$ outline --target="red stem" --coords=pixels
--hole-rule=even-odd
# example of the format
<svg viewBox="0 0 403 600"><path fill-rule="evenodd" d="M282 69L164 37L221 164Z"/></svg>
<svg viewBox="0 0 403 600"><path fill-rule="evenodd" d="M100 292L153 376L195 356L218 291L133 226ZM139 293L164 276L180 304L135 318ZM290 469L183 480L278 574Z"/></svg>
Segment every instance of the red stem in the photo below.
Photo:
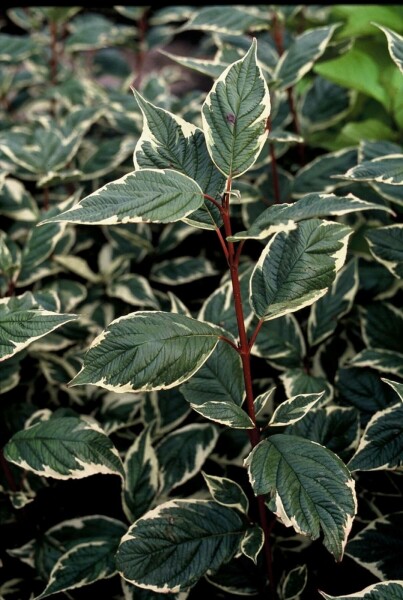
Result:
<svg viewBox="0 0 403 600"><path fill-rule="evenodd" d="M144 66L145 56L146 55L145 48L145 38L148 27L147 14L149 9L145 8L144 12L138 22L139 40L139 49L136 56L136 76L133 85L136 89L140 89L143 77Z"/></svg>
<svg viewBox="0 0 403 600"><path fill-rule="evenodd" d="M249 341L249 349L251 350L256 340L258 334L264 322L263 320L260 320L257 325Z"/></svg>
<svg viewBox="0 0 403 600"><path fill-rule="evenodd" d="M238 269L239 267L239 260L243 244L240 245L235 253L233 242L228 241L228 238L232 236L232 229L229 208L229 203L232 181L228 178L226 187L226 191L223 198L222 215L226 237L227 251L227 257L230 270L232 284L234 303L239 335L239 342L237 350L241 358L242 363L247 405L247 411L249 416L255 425L254 429L248 430L250 441L253 448L260 442L260 432L259 428L256 424L256 420L254 406L254 398L252 380L250 358L251 349L263 322L259 322L249 342L247 338ZM264 550L271 593L272 598L275 599L275 589L273 577L272 560L272 554L270 544L270 528L268 524L266 509L263 496L257 496L260 524L264 532Z"/></svg>
<svg viewBox="0 0 403 600"><path fill-rule="evenodd" d="M3 453L3 451L0 447L0 462L6 479L9 486L10 490L14 492L18 491L18 487L15 481L12 473Z"/></svg>

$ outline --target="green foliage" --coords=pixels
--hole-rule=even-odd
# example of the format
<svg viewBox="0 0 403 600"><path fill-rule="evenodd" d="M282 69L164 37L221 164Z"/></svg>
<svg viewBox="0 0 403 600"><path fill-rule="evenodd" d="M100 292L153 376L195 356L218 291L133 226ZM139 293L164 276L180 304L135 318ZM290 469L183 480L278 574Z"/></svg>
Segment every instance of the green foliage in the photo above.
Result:
<svg viewBox="0 0 403 600"><path fill-rule="evenodd" d="M0 424L2 443L0 482L1 564L0 597L9 600L57 597L152 600L164 594L170 600L247 596L284 600L402 599L403 331L402 293L403 247L401 218L403 203L403 12L400 6L241 5L208 7L14 7L4 12L0 40Z"/></svg>

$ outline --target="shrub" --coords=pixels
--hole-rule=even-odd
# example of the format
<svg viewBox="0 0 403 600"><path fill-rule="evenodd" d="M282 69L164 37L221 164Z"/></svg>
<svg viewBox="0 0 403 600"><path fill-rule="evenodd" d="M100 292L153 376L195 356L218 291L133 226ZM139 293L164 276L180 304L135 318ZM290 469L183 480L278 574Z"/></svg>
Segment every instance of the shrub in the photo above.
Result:
<svg viewBox="0 0 403 600"><path fill-rule="evenodd" d="M362 598L388 600L403 595L401 494L403 369L401 292L402 264L402 166L401 129L402 15L399 6L239 7L120 7L100 14L74 7L10 8L8 18L29 34L0 34L2 77L0 284L0 343L3 446L1 502L6 573L0 585L1 596L13 598L84 597L98 593L111 598L197 597L201 592L222 598L242 595L285 600ZM191 38L197 31L200 55L182 56L165 51L171 62L158 73L147 73L147 61L156 48ZM204 74L188 92L176 95L172 91L186 72ZM135 72L128 66L134 55Z"/></svg>

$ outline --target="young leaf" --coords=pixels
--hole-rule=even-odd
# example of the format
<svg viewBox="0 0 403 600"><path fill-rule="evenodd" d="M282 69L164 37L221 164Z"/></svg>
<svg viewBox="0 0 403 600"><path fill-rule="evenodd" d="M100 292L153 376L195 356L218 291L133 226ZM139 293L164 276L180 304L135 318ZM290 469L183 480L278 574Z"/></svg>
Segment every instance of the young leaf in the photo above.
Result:
<svg viewBox="0 0 403 600"><path fill-rule="evenodd" d="M293 526L296 532L317 539L322 528L324 535L324 545L334 555L337 560L341 560L356 511L356 498L354 488L354 481L344 463L331 451L320 445L296 436L288 436L284 434L277 434L259 443L244 462L248 467L249 479L256 495L270 494L269 508L274 512L285 526Z"/></svg>
<svg viewBox="0 0 403 600"><path fill-rule="evenodd" d="M313 394L300 394L284 401L276 408L268 424L271 426L279 426L290 425L302 419L310 410L323 396L324 392Z"/></svg>
<svg viewBox="0 0 403 600"><path fill-rule="evenodd" d="M203 365L215 348L222 333L219 329L183 315L153 311L142 312L138 311L114 320L104 332L94 340L85 357L83 367L72 381L72 385L92 384L121 393L128 391L147 391L170 388L180 384L187 380Z"/></svg>
<svg viewBox="0 0 403 600"><path fill-rule="evenodd" d="M403 279L403 224L396 224L385 227L376 228L367 232L365 236L368 242L370 251L374 258L383 265L397 278Z"/></svg>
<svg viewBox="0 0 403 600"><path fill-rule="evenodd" d="M140 587L161 593L176 593L193 585L208 572L214 572L224 563L228 562L235 554L248 526L239 512L211 501L197 500L173 500L159 506L134 523L122 540L116 558L118 571L127 580Z"/></svg>
<svg viewBox="0 0 403 600"><path fill-rule="evenodd" d="M365 600L403 600L403 580L385 581L387 582L373 584L358 592L352 594L340 596L331 596L319 590L319 593L327 600L352 600L356 599Z"/></svg>
<svg viewBox="0 0 403 600"><path fill-rule="evenodd" d="M203 204L204 200L203 192L197 183L190 178L174 170L143 169L131 172L118 179L107 184L83 199L69 210L49 219L45 219L42 224L52 222L65 222L85 224L110 225L118 223L132 223L147 222L168 223L182 219L194 211Z"/></svg>
<svg viewBox="0 0 403 600"><path fill-rule="evenodd" d="M359 564L381 580L394 579L401 576L401 558L403 551L403 512L395 512L378 518L371 522L348 542L346 549L346 554L352 558Z"/></svg>
<svg viewBox="0 0 403 600"><path fill-rule="evenodd" d="M48 334L66 323L76 319L77 315L60 314L39 308L36 304L32 302L27 305L17 298L5 298L0 301L0 362L21 351L34 341Z"/></svg>
<svg viewBox="0 0 403 600"><path fill-rule="evenodd" d="M189 424L165 436L156 449L156 453L159 465L160 487L160 493L168 493L171 489L184 483L200 471L206 459L212 451L216 443L218 436L218 432L215 426L208 424Z"/></svg>
<svg viewBox="0 0 403 600"><path fill-rule="evenodd" d="M238 510L246 514L249 507L249 502L247 497L239 484L225 477L214 476L202 473L208 487L209 491L215 502Z"/></svg>
<svg viewBox="0 0 403 600"><path fill-rule="evenodd" d="M402 401L374 414L367 425L357 450L355 454L348 464L350 471L361 470L366 471L384 469L392 469L401 466L403 462L403 404Z"/></svg>
<svg viewBox="0 0 403 600"><path fill-rule="evenodd" d="M262 528L258 525L254 524L245 532L244 537L241 542L241 550L244 555L252 560L256 565L258 556L263 547L264 543L264 532Z"/></svg>
<svg viewBox="0 0 403 600"><path fill-rule="evenodd" d="M99 426L76 417L55 418L38 423L26 429L17 432L5 446L4 453L6 459L22 468L32 471L38 475L62 480L73 479L79 479L96 474L117 474L123 477L124 473L123 468L118 452L110 440Z"/></svg>
<svg viewBox="0 0 403 600"><path fill-rule="evenodd" d="M349 227L334 222L312 219L298 224L297 228L291 231L277 233L266 246L253 272L250 283L250 303L257 317L264 320L273 319L298 310L313 303L326 293L328 288L334 280L337 272L343 265L346 256L348 239L352 232Z"/></svg>
<svg viewBox="0 0 403 600"><path fill-rule="evenodd" d="M111 281L107 287L106 291L109 296L118 298L128 304L136 306L149 307L156 309L159 309L159 303L147 279L141 275L126 273Z"/></svg>
<svg viewBox="0 0 403 600"><path fill-rule="evenodd" d="M202 108L202 119L208 150L213 161L221 172L228 178L234 178L239 176L250 168L256 161L262 149L267 136L266 123L270 113L270 98L268 88L261 70L257 64L256 51L256 40L254 40L248 52L243 58L228 66L216 81L211 91L207 96Z"/></svg>
<svg viewBox="0 0 403 600"><path fill-rule="evenodd" d="M297 567L288 572L282 583L281 588L281 600L299 600L300 597L306 586L307 582L308 574L306 564L301 566Z"/></svg>

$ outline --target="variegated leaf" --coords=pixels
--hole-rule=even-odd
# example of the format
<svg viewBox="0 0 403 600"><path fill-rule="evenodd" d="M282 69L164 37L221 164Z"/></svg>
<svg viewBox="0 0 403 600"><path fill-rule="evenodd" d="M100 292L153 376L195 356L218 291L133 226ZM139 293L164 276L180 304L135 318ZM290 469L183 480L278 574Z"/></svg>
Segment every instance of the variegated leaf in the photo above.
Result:
<svg viewBox="0 0 403 600"><path fill-rule="evenodd" d="M247 514L249 506L249 502L247 497L239 484L229 478L210 475L203 473L203 476L208 487L210 493L215 501L220 504L236 509L246 514Z"/></svg>
<svg viewBox="0 0 403 600"><path fill-rule="evenodd" d="M273 76L275 80L282 89L289 88L299 81L312 67L314 63L324 52L334 32L338 25L334 24L329 26L306 30L294 40L288 49L282 54L274 72Z"/></svg>
<svg viewBox="0 0 403 600"><path fill-rule="evenodd" d="M299 394L316 393L324 391L325 395L322 401L324 403L332 399L334 394L334 390L332 384L322 377L317 376L307 373L303 367L289 369L280 375L280 378L284 386L285 392L287 397L292 397Z"/></svg>
<svg viewBox="0 0 403 600"><path fill-rule="evenodd" d="M130 305L150 307L155 309L159 309L159 302L154 293L147 279L141 275L126 273L112 280L107 287L106 291L109 296L118 298Z"/></svg>
<svg viewBox="0 0 403 600"><path fill-rule="evenodd" d="M371 585L358 592L346 595L333 596L319 590L319 593L327 600L352 600L356 599L367 600L403 600L403 580L393 580Z"/></svg>
<svg viewBox="0 0 403 600"><path fill-rule="evenodd" d="M213 161L221 172L231 179L239 176L250 168L256 161L262 149L267 136L266 121L270 114L270 98L268 88L261 70L256 61L256 40L254 40L248 52L243 58L228 66L216 81L206 99L202 108L203 127L209 152Z"/></svg>
<svg viewBox="0 0 403 600"><path fill-rule="evenodd" d="M38 475L62 480L79 479L96 474L117 474L123 477L123 467L118 452L110 440L99 426L76 417L56 417L40 422L26 429L17 432L6 445L4 451L6 459L22 468L32 471Z"/></svg>
<svg viewBox="0 0 403 600"><path fill-rule="evenodd" d="M346 555L355 560L360 566L369 571L376 577L384 581L389 579L392 580L401 576L401 557L403 550L403 512L396 512L391 514L387 514L372 521L348 542L346 549Z"/></svg>
<svg viewBox="0 0 403 600"><path fill-rule="evenodd" d="M350 169L342 176L336 176L341 179L350 179L354 181L373 182L391 185L403 185L403 154L394 154L385 156L377 157L369 161L365 161Z"/></svg>
<svg viewBox="0 0 403 600"><path fill-rule="evenodd" d="M257 565L258 556L264 545L265 535L263 530L258 524L254 524L246 531L243 538L241 542L241 550L244 555L252 560Z"/></svg>
<svg viewBox="0 0 403 600"><path fill-rule="evenodd" d="M403 37L398 33L387 27L374 23L377 27L383 31L387 39L389 52L393 60L403 74Z"/></svg>
<svg viewBox="0 0 403 600"><path fill-rule="evenodd" d="M237 551L248 525L239 512L211 501L199 500L172 500L157 507L135 522L123 538L116 557L118 570L122 577L139 587L162 593L176 593L193 585L208 572L214 572L224 563L228 562ZM154 560L157 554L158 561Z"/></svg>
<svg viewBox="0 0 403 600"><path fill-rule="evenodd" d="M182 256L178 258L172 258L153 265L150 271L150 279L159 283L167 285L179 285L202 279L206 277L216 275L217 271L212 263L208 259L201 257Z"/></svg>
<svg viewBox="0 0 403 600"><path fill-rule="evenodd" d="M69 210L49 219L45 219L42 223L57 222L63 222L86 224L109 225L120 223L130 223L149 222L168 223L182 219L194 211L203 204L204 200L203 192L197 183L190 178L174 170L144 169L128 173L121 178L107 184L83 199Z"/></svg>
<svg viewBox="0 0 403 600"><path fill-rule="evenodd" d="M380 210L391 213L394 213L390 208L373 203L358 199L351 194L345 197L337 196L333 194L319 193L312 193L304 196L292 204L283 203L266 208L252 224L250 228L246 231L237 233L229 239L234 241L244 239L264 239L273 234L279 232L290 231L296 228L296 223L304 220L318 217L339 216L363 210Z"/></svg>
<svg viewBox="0 0 403 600"><path fill-rule="evenodd" d="M351 366L358 367L368 367L384 373L392 374L397 376L403 378L403 352L398 352L381 348L367 348L358 353L349 363Z"/></svg>
<svg viewBox="0 0 403 600"><path fill-rule="evenodd" d="M345 182L333 178L334 175L342 175L350 168L357 164L357 148L344 148L341 150L325 154L318 157L299 170L295 178L292 193L293 197L300 198L305 195L313 192L324 193L328 193L332 192L338 187L345 185Z"/></svg>
<svg viewBox="0 0 403 600"><path fill-rule="evenodd" d="M315 345L321 342L334 332L337 326L339 319L351 310L359 286L358 269L358 264L356 260L352 260L339 271L334 282L326 294L313 305L308 320L308 339L311 346Z"/></svg>
<svg viewBox="0 0 403 600"><path fill-rule="evenodd" d="M152 502L158 491L158 482L159 466L156 453L152 445L150 429L145 429L137 438L127 452L124 463L124 467L126 475L122 492L122 505L125 513L130 522L131 522L142 516L150 507Z"/></svg>
<svg viewBox="0 0 403 600"><path fill-rule="evenodd" d="M27 294L25 294L19 298L15 297L0 299L0 362L22 350L36 340L48 334L66 323L76 319L77 315L61 314L39 308L32 298L26 302Z"/></svg>
<svg viewBox="0 0 403 600"><path fill-rule="evenodd" d="M340 562L357 508L354 481L344 463L331 451L320 445L296 436L277 434L259 443L246 459L250 481L256 495L270 494L269 508L274 512L285 526L293 526L296 532L309 536L313 539L317 539L323 529L325 546Z"/></svg>
<svg viewBox="0 0 403 600"><path fill-rule="evenodd" d="M134 164L137 169L151 168L162 169L173 169L196 181L203 193L208 194L214 198L222 193L225 184L222 174L218 172L209 155L203 131L180 117L145 100L137 91L132 89L144 118L143 131L134 151ZM189 218L191 223L199 218L200 224L205 223L205 227L212 228L221 223L220 215L213 204L207 201L201 209ZM205 213L202 217L201 213Z"/></svg>
<svg viewBox="0 0 403 600"><path fill-rule="evenodd" d="M147 391L170 388L179 385L188 379L203 365L215 348L222 333L219 329L181 314L177 314L154 311L138 311L114 320L105 331L94 340L85 357L83 367L73 380L71 385L93 384L121 393L129 391Z"/></svg>
<svg viewBox="0 0 403 600"><path fill-rule="evenodd" d="M266 16L259 13L256 7L250 6L224 6L210 6L200 7L182 27L181 31L193 30L197 30L235 35L239 35L249 30L267 29L268 27Z"/></svg>
<svg viewBox="0 0 403 600"><path fill-rule="evenodd" d="M312 219L299 223L296 229L277 233L266 246L253 272L250 283L250 300L252 308L259 319L267 320L276 318L295 311L312 304L326 293L328 288L334 280L337 273L343 265L346 257L348 239L352 232L348 226L328 221Z"/></svg>
<svg viewBox="0 0 403 600"><path fill-rule="evenodd" d="M391 469L399 467L403 464L403 404L402 401L374 414L368 423L366 427L356 452L348 464L350 471L360 470L367 471L385 469Z"/></svg>
<svg viewBox="0 0 403 600"><path fill-rule="evenodd" d="M283 370L289 368L294 368L302 366L304 358L306 354L306 344L299 324L294 315L291 313L263 323L252 349L252 354L263 358L276 368Z"/></svg>
<svg viewBox="0 0 403 600"><path fill-rule="evenodd" d="M159 466L160 493L168 493L171 489L184 483L200 471L206 459L212 451L216 443L218 436L218 431L213 425L207 424L189 424L165 436L156 449L156 454ZM177 452L180 447L180 453Z"/></svg>
<svg viewBox="0 0 403 600"><path fill-rule="evenodd" d="M271 426L281 426L290 425L302 419L310 410L323 396L324 392L319 393L307 394L301 394L288 399L282 402L275 410L268 424Z"/></svg>
<svg viewBox="0 0 403 600"><path fill-rule="evenodd" d="M395 224L389 226L372 229L367 232L365 236L368 242L370 251L374 258L383 265L397 278L403 279L403 224Z"/></svg>

